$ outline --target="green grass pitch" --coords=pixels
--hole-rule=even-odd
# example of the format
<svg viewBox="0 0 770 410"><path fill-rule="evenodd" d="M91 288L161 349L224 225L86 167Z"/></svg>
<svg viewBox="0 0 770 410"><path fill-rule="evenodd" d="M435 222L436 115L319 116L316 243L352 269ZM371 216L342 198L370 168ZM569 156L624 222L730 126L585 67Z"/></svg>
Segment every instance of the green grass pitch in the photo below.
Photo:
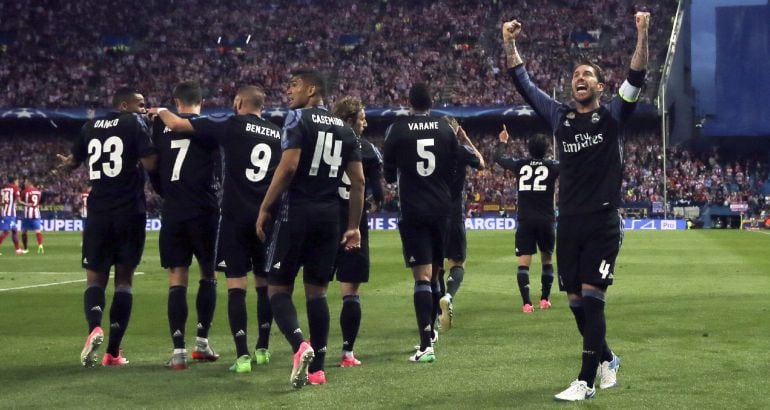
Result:
<svg viewBox="0 0 770 410"><path fill-rule="evenodd" d="M83 274L79 266L79 233L47 233L45 255L13 256L7 240L0 253L0 347L0 408L346 408L536 408L575 407L556 403L551 398L578 375L581 343L563 294L553 294L553 309L522 315L516 283L512 232L469 232L469 257L464 284L456 298L456 328L441 335L436 348L438 362L426 365L406 362L417 339L410 274L403 266L397 232L372 232L372 282L362 287L363 324L355 349L364 366L348 369L335 368L341 343L338 319L341 303L336 282L329 290L332 323L327 360L328 385L293 390L289 385L290 355L287 342L274 325L271 343L272 363L243 376L226 372L236 357L226 318L226 285L220 280L216 315L210 338L212 346L223 356L219 363L193 364L187 371L173 372L162 367L172 351L166 316L167 278L159 263L156 234L148 235L145 256L134 285L134 312L123 344L129 367L81 369L78 356L87 332L82 310ZM618 389L599 391L596 398L583 405L593 408L760 408L770 406L765 390L770 379L768 308L770 285L770 235L752 232L718 231L635 232L628 232L618 262L615 285L607 293L608 342L622 358ZM248 292L250 345L256 341L255 293ZM188 346L194 341L194 285L189 295ZM308 334L302 292L295 294L303 330ZM532 268L533 295L539 294L539 266ZM8 289L55 283L51 286Z"/></svg>

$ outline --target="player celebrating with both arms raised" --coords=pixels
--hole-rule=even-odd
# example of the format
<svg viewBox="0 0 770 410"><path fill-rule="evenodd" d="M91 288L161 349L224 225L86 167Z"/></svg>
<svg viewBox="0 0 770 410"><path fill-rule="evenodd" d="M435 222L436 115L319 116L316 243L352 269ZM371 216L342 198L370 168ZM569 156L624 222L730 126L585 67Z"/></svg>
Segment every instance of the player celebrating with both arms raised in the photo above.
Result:
<svg viewBox="0 0 770 410"><path fill-rule="evenodd" d="M554 397L558 400L575 401L591 398L595 395L594 381L598 371L601 381L599 388L609 388L617 385L616 376L620 362L609 348L605 339L606 327L604 311L606 290L613 282L615 263L623 237L622 220L618 212L623 167L621 130L634 110L643 84L648 56L648 37L649 13L640 12L635 15L638 36L627 79L619 89L619 96L604 104L599 101L605 88L603 73L599 67L589 61L578 64L573 71L571 83L574 107L557 102L533 84L524 68L523 61L516 48L516 40L523 26L515 20L503 24L502 33L508 69L517 89L538 114L548 122L556 137L561 167L559 198L560 215L557 236L560 289L567 292L571 309L583 338L582 367L577 379L565 390Z"/></svg>

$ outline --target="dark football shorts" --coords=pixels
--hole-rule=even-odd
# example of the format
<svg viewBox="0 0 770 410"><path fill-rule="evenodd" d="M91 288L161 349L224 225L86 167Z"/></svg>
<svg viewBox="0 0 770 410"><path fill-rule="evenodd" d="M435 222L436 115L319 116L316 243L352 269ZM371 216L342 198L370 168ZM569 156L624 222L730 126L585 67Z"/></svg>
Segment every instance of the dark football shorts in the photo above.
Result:
<svg viewBox="0 0 770 410"><path fill-rule="evenodd" d="M361 244L360 248L346 251L343 246L338 247L338 252L334 271L337 281L349 283L365 283L369 281L370 267L369 251L368 218L364 211L359 227L361 234ZM346 207L341 206L340 221L340 236L347 230L347 212Z"/></svg>
<svg viewBox="0 0 770 410"><path fill-rule="evenodd" d="M449 220L448 216L444 215L439 216L435 215L411 216L403 215L399 222L399 231L402 241L402 247L405 263L407 267L411 267L431 264L437 266L443 266L444 250Z"/></svg>
<svg viewBox="0 0 770 410"><path fill-rule="evenodd" d="M454 261L465 262L467 254L467 244L465 224L465 217L461 214L455 214L450 217L448 225L445 250L445 257Z"/></svg>
<svg viewBox="0 0 770 410"><path fill-rule="evenodd" d="M215 243L217 230L217 215L215 210L213 212L182 220L176 220L168 217L163 219L159 237L159 247L161 264L162 268L187 267L191 266L193 254L201 266L213 268L214 262Z"/></svg>
<svg viewBox="0 0 770 410"><path fill-rule="evenodd" d="M545 219L530 219L526 220L520 220L515 235L515 240L516 256L528 255L532 255L536 254L539 248L540 252L548 254L553 254L556 239L554 229L553 222Z"/></svg>
<svg viewBox="0 0 770 410"><path fill-rule="evenodd" d="M601 288L605 288L613 283L616 258L621 247L623 236L623 222L617 210L611 209L585 215L563 216L559 218L557 230L557 259L560 290L570 293L580 293L582 283L590 284Z"/></svg>
<svg viewBox="0 0 770 410"><path fill-rule="evenodd" d="M98 214L90 213L87 219L88 223L83 235L82 258L82 265L85 269L104 274L109 274L111 266L116 265L125 266L134 269L140 263L144 248L145 238L146 215L142 213L138 214Z"/></svg>
<svg viewBox="0 0 770 410"><path fill-rule="evenodd" d="M300 267L303 267L303 282L306 284L325 287L332 277L340 240L339 204L306 204L290 206L284 201L278 211L271 238L267 259L270 270L268 277L269 284L280 286L293 286Z"/></svg>
<svg viewBox="0 0 770 410"><path fill-rule="evenodd" d="M226 278L243 278L252 270L256 276L267 277L265 266L266 247L256 234L256 216L252 218L248 217L236 218L231 216L223 215L220 219L216 237L215 271L225 272Z"/></svg>

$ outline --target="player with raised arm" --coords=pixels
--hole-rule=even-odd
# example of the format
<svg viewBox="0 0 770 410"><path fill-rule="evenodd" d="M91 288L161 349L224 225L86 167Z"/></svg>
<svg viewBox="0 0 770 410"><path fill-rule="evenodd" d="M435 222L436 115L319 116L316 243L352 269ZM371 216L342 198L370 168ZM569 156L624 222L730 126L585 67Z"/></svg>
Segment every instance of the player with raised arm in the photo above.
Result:
<svg viewBox="0 0 770 410"><path fill-rule="evenodd" d="M202 138L194 138L188 133L174 131L156 118L153 125L153 136L158 155L158 166L159 192L164 199L161 212L162 222L159 238L159 246L161 265L168 270L169 285L167 313L173 346L172 356L166 366L178 371L187 368L187 352L185 342L186 323L188 314L187 293L190 266L194 254L201 272L196 300L197 320L197 336L192 358L201 361L215 361L220 357L209 347L208 336L216 303L216 275L214 271L214 252L218 211L218 207L214 183L214 164L218 153L216 142ZM203 99L200 85L193 82L183 82L176 85L172 94L177 110L181 118L191 119L199 116Z"/></svg>
<svg viewBox="0 0 770 410"><path fill-rule="evenodd" d="M417 352L408 358L411 362L430 363L436 360L433 344L436 338L434 308L440 296L438 281L439 272L443 264L446 233L452 208L452 198L450 187L455 174L458 142L453 129L446 120L429 116L432 100L429 88L424 84L416 84L411 87L409 94L412 115L391 125L385 133L384 154L384 179L390 183L398 182L400 197L400 212L399 229L406 266L411 268L415 280L413 298L420 340Z"/></svg>
<svg viewBox="0 0 770 410"><path fill-rule="evenodd" d="M554 224L555 217L554 204L555 183L559 174L559 166L557 161L544 159L548 148L548 138L542 134L536 134L528 140L529 158L515 159L505 155L505 147L509 138L506 127L500 132L494 160L504 169L513 171L516 176L518 197L517 216L518 224L515 239L515 250L518 260L517 281L522 300L522 312L531 313L535 310L530 296L529 279L529 268L534 254L540 249L542 263L540 309L547 309L551 307L550 292L554 274L552 260L555 243Z"/></svg>
<svg viewBox="0 0 770 410"><path fill-rule="evenodd" d="M70 171L85 162L92 188L89 199L88 227L85 231L82 249L82 265L86 270L86 289L84 293L85 316L89 327L89 335L80 356L81 364L87 368L96 364L96 353L104 338L101 326L102 313L105 307L105 292L111 267L115 266L115 290L110 311L110 330L108 346L102 361L103 366L121 366L129 363L122 355L121 342L128 325L133 303L132 284L134 271L140 262L144 247L146 218L144 186L145 182L145 170L154 171L157 158L151 142L150 130L144 118L145 104L143 96L133 88L123 87L116 91L112 101L114 111L101 118L88 121L73 144L70 157L59 155L61 162L60 167Z"/></svg>
<svg viewBox="0 0 770 410"><path fill-rule="evenodd" d="M639 11L635 16L637 35L636 49L631 59L628 77L619 90L619 95L607 103L601 103L600 99L605 87L603 73L597 65L587 61L579 64L573 69L571 84L574 107L553 100L530 80L516 47L516 40L522 29L522 24L515 20L503 23L502 32L507 67L517 89L538 114L548 122L556 138L561 168L559 190L559 221L557 231L557 241L560 290L567 292L570 306L583 339L582 366L577 379L565 390L555 396L556 400L575 401L588 399L595 395L594 380L598 374L601 388L616 387L620 361L609 348L606 341L605 297L608 286L612 284L615 272L615 261L620 249L623 236L623 222L618 211L621 202L620 191L623 167L623 148L622 129L634 110L643 85L648 57L648 41L649 13Z"/></svg>
<svg viewBox="0 0 770 410"><path fill-rule="evenodd" d="M272 267L269 277L269 293L276 323L289 342L294 353L290 383L297 389L306 384L326 384L324 363L327 346L330 316L326 295L329 280L331 279L340 243L348 250L359 248L361 239L359 228L363 206L365 180L362 167L360 143L354 131L342 120L323 107L326 90L325 79L317 70L300 69L292 72L287 92L290 110L284 125L282 144L283 156L260 209L256 227L258 234L264 241L267 237L265 229L275 215L269 249L268 262ZM292 290L300 267L302 266L310 337L310 342L304 342L292 296ZM339 186L344 173L350 178L349 206L347 229L340 240Z"/></svg>
<svg viewBox="0 0 770 410"><path fill-rule="evenodd" d="M0 216L0 229L2 232L0 235L0 246L10 233L14 244L16 255L22 255L23 251L20 246L18 237L16 207L20 199L20 192L18 184L18 178L14 177L9 177L7 184L0 189L0 205L2 208L2 213Z"/></svg>
<svg viewBox="0 0 770 410"><path fill-rule="evenodd" d="M236 361L229 369L237 373L249 373L252 369L252 360L259 364L267 364L269 357L267 349L272 318L267 293L267 270L265 266L265 246L256 235L254 228L259 208L281 157L280 144L281 137L280 128L261 116L265 98L264 90L255 86L246 86L239 89L234 99L233 108L235 115L227 117L198 117L182 118L165 109L152 109L151 112L157 113L166 126L174 132L185 133L205 144L220 144L223 155L223 193L221 205L221 214L216 240L215 269L226 272L228 291L228 315L231 332L236 348ZM257 315L259 323L259 338L254 359L250 356L247 340L247 321L246 298L249 271L253 271L257 292Z"/></svg>
<svg viewBox="0 0 770 410"><path fill-rule="evenodd" d="M38 247L36 252L40 254L44 253L41 219L40 206L42 195L41 191L34 186L31 180L27 179L25 183L25 187L21 195L20 204L24 205L24 216L21 225L22 232L21 236L23 248L23 253L28 253L28 231L35 231Z"/></svg>
<svg viewBox="0 0 770 410"><path fill-rule="evenodd" d="M439 303L441 311L440 321L443 331L451 330L454 319L454 311L453 300L459 289L465 275L465 262L467 254L467 244L465 226L465 197L466 171L467 167L482 171L485 167L485 161L470 139L465 131L454 118L444 117L449 123L456 134L460 147L457 151L456 166L454 177L450 185L452 200L452 210L449 222L445 250L445 255L449 265L450 273L446 280L445 292L440 299Z"/></svg>
<svg viewBox="0 0 770 410"><path fill-rule="evenodd" d="M370 271L368 223L368 215L366 208L362 215L359 227L361 234L361 247L348 251L339 249L335 269L335 275L340 284L343 303L340 315L340 325L343 339L342 350L342 357L339 364L342 367L353 367L362 364L354 355L353 350L360 326L362 314L359 290L361 283L368 282ZM372 194L372 200L376 208L383 201L382 176L382 156L374 145L362 137L363 131L367 124L363 104L360 99L352 97L344 97L335 104L333 112L355 131L361 144L361 155L366 187ZM347 230L350 192L350 180L344 172L339 189L340 209L340 232Z"/></svg>

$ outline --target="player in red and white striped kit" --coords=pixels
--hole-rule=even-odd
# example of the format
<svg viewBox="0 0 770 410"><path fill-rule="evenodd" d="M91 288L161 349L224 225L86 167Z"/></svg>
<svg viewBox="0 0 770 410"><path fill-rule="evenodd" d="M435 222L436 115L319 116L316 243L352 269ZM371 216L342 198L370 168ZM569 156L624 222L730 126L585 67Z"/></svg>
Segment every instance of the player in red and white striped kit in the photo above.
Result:
<svg viewBox="0 0 770 410"><path fill-rule="evenodd" d="M17 178L12 177L8 179L8 183L0 189L0 206L1 210L0 219L0 230L2 230L2 234L0 234L0 246L10 232L15 248L16 254L19 255L23 253L19 245L16 222L16 206L20 196Z"/></svg>
<svg viewBox="0 0 770 410"><path fill-rule="evenodd" d="M27 232L30 230L35 230L38 247L38 254L44 253L43 238L41 231L41 222L40 205L42 194L40 190L36 188L30 180L27 180L19 202L24 205L24 216L21 223L23 248L22 253L28 253L28 237Z"/></svg>

